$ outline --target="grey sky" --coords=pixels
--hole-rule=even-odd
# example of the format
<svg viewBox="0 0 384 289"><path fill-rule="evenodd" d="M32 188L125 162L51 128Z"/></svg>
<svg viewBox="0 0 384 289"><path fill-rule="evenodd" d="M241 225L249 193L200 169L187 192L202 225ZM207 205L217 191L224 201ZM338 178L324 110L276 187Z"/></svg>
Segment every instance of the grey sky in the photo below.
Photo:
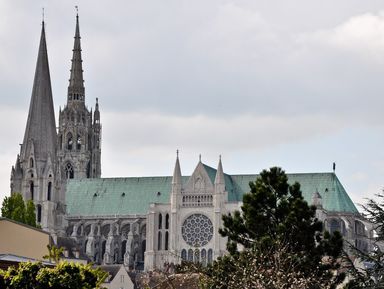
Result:
<svg viewBox="0 0 384 289"><path fill-rule="evenodd" d="M319 172L331 170L333 161L337 162L337 174L354 200L358 202L379 192L383 186L384 160L383 144L384 70L384 3L380 1L332 1L284 0L204 1L32 1L0 1L0 129L3 136L0 140L0 199L9 192L9 175L23 136L31 92L41 24L41 8L45 7L46 32L55 106L56 110L65 104L75 24L75 5L79 5L87 105L94 108L95 98L99 98L103 128L102 176L168 175L172 173L176 149L180 149L182 174L191 174L200 153L207 164L216 167L219 153L223 155L224 170L228 173L256 173L269 166L278 165L290 172Z"/></svg>

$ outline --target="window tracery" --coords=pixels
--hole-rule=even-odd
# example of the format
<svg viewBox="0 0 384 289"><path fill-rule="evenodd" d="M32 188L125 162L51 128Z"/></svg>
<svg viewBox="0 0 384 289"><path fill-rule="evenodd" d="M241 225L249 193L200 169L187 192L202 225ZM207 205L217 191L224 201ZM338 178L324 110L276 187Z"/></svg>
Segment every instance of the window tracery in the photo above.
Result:
<svg viewBox="0 0 384 289"><path fill-rule="evenodd" d="M185 242L189 245L195 247L200 247L205 245L212 239L213 233L213 226L211 220L207 216L200 214L194 214L186 218L182 226L182 235Z"/></svg>

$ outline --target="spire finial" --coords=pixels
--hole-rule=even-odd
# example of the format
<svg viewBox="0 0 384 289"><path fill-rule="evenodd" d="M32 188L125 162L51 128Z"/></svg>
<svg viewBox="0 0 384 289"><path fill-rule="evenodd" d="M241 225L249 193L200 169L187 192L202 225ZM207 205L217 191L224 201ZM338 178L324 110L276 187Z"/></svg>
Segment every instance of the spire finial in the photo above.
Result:
<svg viewBox="0 0 384 289"><path fill-rule="evenodd" d="M177 158L179 158L179 150L178 149L176 150Z"/></svg>
<svg viewBox="0 0 384 289"><path fill-rule="evenodd" d="M199 162L201 162L201 154L199 154Z"/></svg>
<svg viewBox="0 0 384 289"><path fill-rule="evenodd" d="M78 6L77 5L75 7L76 11L76 15L78 18Z"/></svg>
<svg viewBox="0 0 384 289"><path fill-rule="evenodd" d="M219 156L219 160L221 161L221 153Z"/></svg>
<svg viewBox="0 0 384 289"><path fill-rule="evenodd" d="M44 24L45 17L44 8L43 6L42 8L42 23Z"/></svg>

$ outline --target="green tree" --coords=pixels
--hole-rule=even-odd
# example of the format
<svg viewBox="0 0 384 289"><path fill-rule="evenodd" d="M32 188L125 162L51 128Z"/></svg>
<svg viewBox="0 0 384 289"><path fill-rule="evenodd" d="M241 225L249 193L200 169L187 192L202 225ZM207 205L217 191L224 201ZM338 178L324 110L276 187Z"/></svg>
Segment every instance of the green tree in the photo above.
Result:
<svg viewBox="0 0 384 289"><path fill-rule="evenodd" d="M351 288L355 289L362 288L384 288L384 254L383 250L384 232L384 194L376 194L377 200L372 199L368 199L366 204L362 206L363 208L366 219L372 223L376 234L369 240L373 243L374 250L372 251L366 252L359 249L354 244L350 244L351 249L354 254L353 259L348 257L348 263L351 275L353 276L353 280L349 284L347 288ZM358 258L358 262L352 262L357 260ZM358 263L358 267L354 265Z"/></svg>
<svg viewBox="0 0 384 289"><path fill-rule="evenodd" d="M216 282L207 283L209 288L235 288L230 284L241 284L246 276L255 276L257 280L261 278L272 278L266 273L273 272L272 277L277 278L279 272L290 272L297 277L321 280L328 283L330 288L341 282L345 276L334 274L339 267L338 259L342 251L343 242L340 234L336 233L332 235L322 231L322 223L315 218L316 208L308 205L302 196L299 182L289 185L287 176L281 168L274 167L269 170L263 170L255 182L250 183L250 193L244 195L242 210L222 217L224 226L220 231L224 237L228 237L228 249L231 255L220 259L215 263L212 270L208 270L207 278ZM258 264L262 264L269 269L259 276L256 270ZM287 287L291 281L287 280L288 284L268 287L248 287L251 288L292 288ZM328 288L315 286L302 288ZM243 250L238 251L238 245L242 245ZM279 264L274 258L277 254L279 258ZM256 265L248 268L252 263ZM248 272L245 276L243 270Z"/></svg>
<svg viewBox="0 0 384 289"><path fill-rule="evenodd" d="M61 261L54 268L44 267L41 263L37 262L34 263L30 262L20 263L18 267L9 267L7 271L0 271L0 285L4 285L0 288L15 289L100 289L102 283L108 275L107 273L98 268L93 268L90 264L86 265L77 263L72 263Z"/></svg>
<svg viewBox="0 0 384 289"><path fill-rule="evenodd" d="M64 249L63 247L59 248L54 245L47 245L48 253L48 255L43 256L43 259L46 259L50 261L55 261L53 262L58 263L61 259L63 255Z"/></svg>
<svg viewBox="0 0 384 289"><path fill-rule="evenodd" d="M32 200L24 202L22 195L18 193L15 193L8 197L5 197L2 204L1 213L2 217L4 217L26 224L35 227L40 227L36 223L35 206Z"/></svg>

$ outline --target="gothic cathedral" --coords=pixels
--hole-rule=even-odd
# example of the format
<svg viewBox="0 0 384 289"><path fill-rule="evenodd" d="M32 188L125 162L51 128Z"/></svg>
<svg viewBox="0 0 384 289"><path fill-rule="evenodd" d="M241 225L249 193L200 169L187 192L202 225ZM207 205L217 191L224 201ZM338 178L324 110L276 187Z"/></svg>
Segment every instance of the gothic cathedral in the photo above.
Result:
<svg viewBox="0 0 384 289"><path fill-rule="evenodd" d="M77 14L72 60L66 105L59 112L59 124L56 128L45 34L45 28L43 23L30 105L24 137L16 163L11 172L11 193L21 193L25 200L33 200L36 207L36 220L44 230L50 232L56 245L77 258L82 258L98 264L123 264L129 268L150 270L163 268L167 265L185 260L207 264L226 253L226 241L218 232L222 225L222 215L241 209L243 196L249 192L249 183L258 179L258 174L237 175L224 173L221 157L216 168L206 165L200 159L191 175L182 175L177 153L173 176L147 177L101 178L101 128L99 106L97 98L94 112L85 106L85 98L79 24L79 18ZM366 238L373 235L370 225L360 214L334 172L318 173L288 174L289 183L300 182L304 200L316 207L317 218L323 222L325 229L331 232L339 231L348 242L356 244L360 250L367 251L371 248Z"/></svg>

